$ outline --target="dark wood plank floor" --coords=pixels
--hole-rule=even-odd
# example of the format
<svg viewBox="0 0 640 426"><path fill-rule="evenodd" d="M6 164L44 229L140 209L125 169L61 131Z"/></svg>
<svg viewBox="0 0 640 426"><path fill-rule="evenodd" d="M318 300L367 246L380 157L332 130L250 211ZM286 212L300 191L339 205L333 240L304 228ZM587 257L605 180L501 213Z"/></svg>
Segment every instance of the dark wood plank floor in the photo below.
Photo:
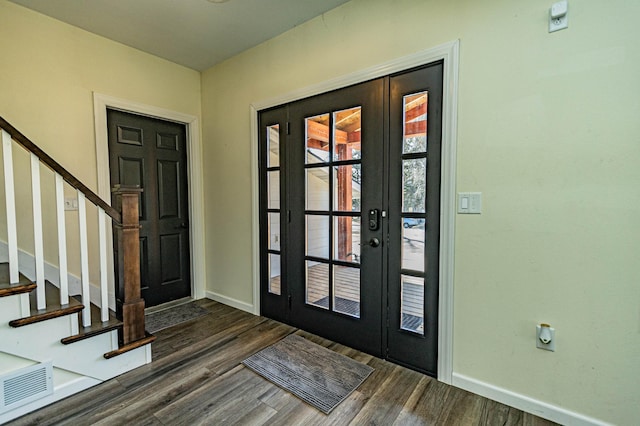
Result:
<svg viewBox="0 0 640 426"><path fill-rule="evenodd" d="M175 425L218 424L257 425L510 425L537 426L553 424L534 416L439 382L429 377L266 318L254 316L209 300L200 300L198 304L209 310L210 314L159 332L153 347L154 362L16 420L10 425ZM244 367L241 360L291 333L296 333L375 368L375 372L353 393L328 416L313 408Z"/></svg>

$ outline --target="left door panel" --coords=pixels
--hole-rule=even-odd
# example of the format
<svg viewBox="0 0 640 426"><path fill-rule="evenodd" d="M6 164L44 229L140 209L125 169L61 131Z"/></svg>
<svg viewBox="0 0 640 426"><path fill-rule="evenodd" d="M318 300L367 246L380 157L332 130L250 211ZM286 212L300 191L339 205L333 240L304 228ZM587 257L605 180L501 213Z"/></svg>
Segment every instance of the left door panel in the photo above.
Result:
<svg viewBox="0 0 640 426"><path fill-rule="evenodd" d="M260 289L261 297L261 315L285 322L289 321L289 296L287 277L287 273L284 267L284 262L286 246L280 242L285 240L287 229L284 225L288 218L285 199L287 185L284 167L286 155L287 107L281 107L261 112L259 127L260 131L259 140L260 145L259 158L259 166L261 179L260 188L260 239L261 285Z"/></svg>

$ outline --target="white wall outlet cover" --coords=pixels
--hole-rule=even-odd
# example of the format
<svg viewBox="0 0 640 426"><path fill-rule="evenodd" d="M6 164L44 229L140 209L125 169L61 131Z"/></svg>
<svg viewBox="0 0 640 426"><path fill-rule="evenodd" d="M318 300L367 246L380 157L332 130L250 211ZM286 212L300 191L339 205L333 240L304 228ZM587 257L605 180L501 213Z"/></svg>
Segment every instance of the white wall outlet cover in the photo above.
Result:
<svg viewBox="0 0 640 426"><path fill-rule="evenodd" d="M549 33L554 32L563 29L568 28L568 2L565 0L553 4L549 10Z"/></svg>
<svg viewBox="0 0 640 426"><path fill-rule="evenodd" d="M557 18L566 15L568 11L568 1L566 0L562 0L564 1L559 1L553 4L551 8L550 13L552 18Z"/></svg>
<svg viewBox="0 0 640 426"><path fill-rule="evenodd" d="M547 324L538 324L536 327L536 347L540 349L551 351L555 351L555 329L551 327Z"/></svg>

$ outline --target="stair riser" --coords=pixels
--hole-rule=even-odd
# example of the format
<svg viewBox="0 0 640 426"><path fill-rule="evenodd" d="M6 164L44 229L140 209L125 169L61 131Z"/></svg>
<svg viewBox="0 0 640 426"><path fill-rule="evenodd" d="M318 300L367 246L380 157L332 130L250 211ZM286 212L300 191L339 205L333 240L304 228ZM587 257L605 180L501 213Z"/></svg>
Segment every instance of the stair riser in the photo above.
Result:
<svg viewBox="0 0 640 426"><path fill-rule="evenodd" d="M22 310L21 306L23 297L23 295L10 295L12 296L0 297L0 324L8 326L9 321L18 318L22 317ZM28 303L28 297L27 300Z"/></svg>
<svg viewBox="0 0 640 426"><path fill-rule="evenodd" d="M10 333L1 332L0 351L40 362L52 360L54 366L100 380L106 380L115 376L142 365L148 361L145 351L132 351L110 360L104 359L104 354L117 348L117 332L113 331L70 345L64 345L58 340L43 339L38 337L49 333L53 335L60 335L60 328L56 329L55 321L50 321L37 324L47 325L39 330L34 329L28 330L29 326L34 328L36 324L16 329L7 329Z"/></svg>
<svg viewBox="0 0 640 426"><path fill-rule="evenodd" d="M17 356L40 362L52 360L55 367L100 380L106 380L142 365L151 361L150 348L142 348L129 352L110 360L104 359L104 354L118 348L117 331L113 331L65 346L59 341L65 337L78 333L78 320L77 315L69 315L40 322L17 328L13 328L8 325L9 320L20 314L20 301L19 296L0 297L0 351Z"/></svg>
<svg viewBox="0 0 640 426"><path fill-rule="evenodd" d="M28 294L19 294L2 297L0 297L0 324L8 323L12 320L30 315L29 299Z"/></svg>
<svg viewBox="0 0 640 426"><path fill-rule="evenodd" d="M23 327L15 328L9 326L9 321L18 318L16 315L21 315L21 309L18 305L20 302L20 296L9 296L11 297L0 298L0 336L4 342L0 342L0 345L5 346L9 344L17 345L21 342L29 342L28 338L38 342L54 344L63 338L78 332L78 321L77 314L67 315L28 325Z"/></svg>

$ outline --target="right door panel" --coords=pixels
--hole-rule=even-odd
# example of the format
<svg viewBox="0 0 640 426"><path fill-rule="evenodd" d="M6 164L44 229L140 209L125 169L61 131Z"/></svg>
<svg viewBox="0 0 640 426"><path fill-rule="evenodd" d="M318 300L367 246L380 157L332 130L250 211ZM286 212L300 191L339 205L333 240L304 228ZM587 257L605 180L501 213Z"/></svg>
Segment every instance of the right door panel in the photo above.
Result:
<svg viewBox="0 0 640 426"><path fill-rule="evenodd" d="M390 76L389 121L389 234L388 301L387 358L435 376L437 372L438 309L440 201L442 96L443 63L439 62L426 67L396 75Z"/></svg>

